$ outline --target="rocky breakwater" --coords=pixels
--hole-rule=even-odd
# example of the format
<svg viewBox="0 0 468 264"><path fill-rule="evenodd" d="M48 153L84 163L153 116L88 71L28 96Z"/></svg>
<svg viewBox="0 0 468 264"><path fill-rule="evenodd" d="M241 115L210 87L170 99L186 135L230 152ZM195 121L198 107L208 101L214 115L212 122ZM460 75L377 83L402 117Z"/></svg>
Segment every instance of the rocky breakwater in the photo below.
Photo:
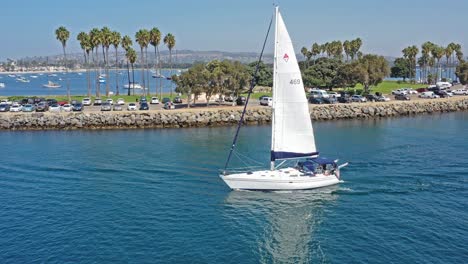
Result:
<svg viewBox="0 0 468 264"><path fill-rule="evenodd" d="M418 114L427 114L445 112L463 111L468 110L468 97L458 98L434 99L407 101L400 101L373 103L359 103L345 104L323 105L317 105L311 106L311 119L316 120L353 119L360 118L364 119L369 118L391 117L398 116L406 116Z"/></svg>
<svg viewBox="0 0 468 264"><path fill-rule="evenodd" d="M172 110L121 112L94 112L72 113L0 113L0 130L41 130L104 129L151 128L176 128L233 125L237 124L242 111L242 107L215 107L211 108L199 108ZM310 105L310 111L311 119L318 120L351 119L359 118L363 119L412 115L416 114L461 111L468 110L468 97L444 99L384 102L380 103L362 103L326 105ZM251 124L261 124L271 122L271 108L254 106L247 110L244 123Z"/></svg>
<svg viewBox="0 0 468 264"><path fill-rule="evenodd" d="M50 113L6 113L0 115L0 129L5 130L45 130L49 129L56 130L89 129L114 129L137 128L173 128L196 127L234 125L239 121L242 110L241 108L236 107L234 108L186 109L165 111L108 112ZM247 110L245 118L245 123L250 124L259 124L271 122L271 110L267 108L256 108Z"/></svg>

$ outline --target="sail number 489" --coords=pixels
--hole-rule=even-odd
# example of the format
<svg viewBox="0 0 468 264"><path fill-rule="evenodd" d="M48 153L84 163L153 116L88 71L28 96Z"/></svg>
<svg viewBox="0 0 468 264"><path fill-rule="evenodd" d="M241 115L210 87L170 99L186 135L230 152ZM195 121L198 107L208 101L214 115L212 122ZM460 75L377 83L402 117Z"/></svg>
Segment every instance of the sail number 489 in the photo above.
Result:
<svg viewBox="0 0 468 264"><path fill-rule="evenodd" d="M290 84L295 85L302 83L301 82L301 80L299 79L291 79L290 82Z"/></svg>

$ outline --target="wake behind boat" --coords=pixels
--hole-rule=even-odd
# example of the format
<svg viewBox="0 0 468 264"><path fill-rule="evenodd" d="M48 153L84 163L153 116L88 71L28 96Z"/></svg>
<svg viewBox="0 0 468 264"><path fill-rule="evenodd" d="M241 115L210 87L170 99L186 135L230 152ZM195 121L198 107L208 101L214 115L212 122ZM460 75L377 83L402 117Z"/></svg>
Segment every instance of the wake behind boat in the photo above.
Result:
<svg viewBox="0 0 468 264"><path fill-rule="evenodd" d="M291 40L277 6L275 12L275 40L274 63L272 119L272 138L270 159L271 163L270 170L246 171L228 171L227 169L231 156L235 149L238 133L243 121L248 101L254 85L252 80L246 103L225 167L220 176L231 189L238 190L300 190L317 188L337 184L340 180L340 169L348 164L338 165L336 160L319 157L319 153L316 148L314 135L309 110L308 102L305 93L300 70ZM295 161L292 167L281 167L287 162ZM275 161L281 161L279 165L275 165ZM257 67L254 77L258 71ZM260 55L259 62L262 60Z"/></svg>

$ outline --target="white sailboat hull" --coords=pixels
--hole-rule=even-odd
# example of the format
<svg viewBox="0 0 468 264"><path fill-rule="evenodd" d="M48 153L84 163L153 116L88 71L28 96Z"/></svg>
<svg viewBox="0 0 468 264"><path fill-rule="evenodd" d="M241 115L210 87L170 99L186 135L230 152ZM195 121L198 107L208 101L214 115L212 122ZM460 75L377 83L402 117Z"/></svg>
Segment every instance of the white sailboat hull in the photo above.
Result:
<svg viewBox="0 0 468 264"><path fill-rule="evenodd" d="M242 173L222 175L219 175L229 187L234 190L262 190L267 191L290 190L300 190L313 189L338 184L340 181L338 177L334 174L324 175L326 174L306 174L294 168L287 168L273 171L268 170Z"/></svg>

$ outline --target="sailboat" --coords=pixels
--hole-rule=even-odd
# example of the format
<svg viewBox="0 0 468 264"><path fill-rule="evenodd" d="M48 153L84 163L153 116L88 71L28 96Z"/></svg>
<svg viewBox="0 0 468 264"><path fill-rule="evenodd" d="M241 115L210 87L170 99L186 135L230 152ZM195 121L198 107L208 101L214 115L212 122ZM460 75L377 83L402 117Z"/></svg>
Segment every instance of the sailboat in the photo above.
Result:
<svg viewBox="0 0 468 264"><path fill-rule="evenodd" d="M290 37L278 7L275 7L275 37L272 117L272 134L270 160L271 162L270 169L241 171L237 170L231 172L227 170L228 164L235 147L238 133L242 123L248 101L245 106L225 167L220 174L221 179L233 190L260 190L265 191L288 190L301 190L317 188L340 183L340 169L348 164L338 165L336 160L320 157L316 147L312 124L309 112L309 107L302 81L301 73ZM282 166L287 162L292 162L296 162L290 167ZM248 99L253 88L252 81L248 97Z"/></svg>
<svg viewBox="0 0 468 264"><path fill-rule="evenodd" d="M48 88L60 88L61 86L60 84L52 82L53 81L48 81L48 83L43 85L43 87Z"/></svg>

